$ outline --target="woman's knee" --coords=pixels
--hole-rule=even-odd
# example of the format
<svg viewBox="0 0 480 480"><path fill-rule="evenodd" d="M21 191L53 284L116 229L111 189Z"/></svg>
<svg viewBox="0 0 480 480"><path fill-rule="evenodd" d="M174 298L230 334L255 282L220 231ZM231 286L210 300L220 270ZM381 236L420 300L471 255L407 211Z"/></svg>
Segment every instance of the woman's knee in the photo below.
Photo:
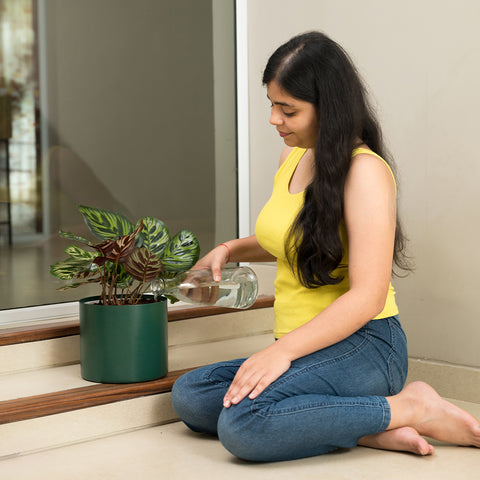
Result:
<svg viewBox="0 0 480 480"><path fill-rule="evenodd" d="M186 374L177 379L172 388L171 397L172 405L174 409L177 414L183 421L185 417L189 417L192 405L192 402L189 402L189 398L191 399L193 394L191 384L186 377Z"/></svg>
<svg viewBox="0 0 480 480"><path fill-rule="evenodd" d="M222 406L221 400L224 394L223 388L210 383L203 380L203 372L199 371L191 371L177 379L172 388L171 399L173 408L182 421L193 431L212 434L216 434L217 430L216 425Z"/></svg>
<svg viewBox="0 0 480 480"><path fill-rule="evenodd" d="M307 439L309 432L295 431L295 428L289 429L283 425L279 425L275 419L270 416L257 413L250 408L249 399L245 399L239 404L222 410L217 425L217 434L223 446L233 455L244 460L258 462L272 462L290 460L324 454L336 450L338 446L315 442L313 438Z"/></svg>
<svg viewBox="0 0 480 480"><path fill-rule="evenodd" d="M195 372L191 371L193 372L188 372L179 377L174 383L172 390L172 399L181 401L185 398L190 397L194 390L196 382L195 382L192 374Z"/></svg>
<svg viewBox="0 0 480 480"><path fill-rule="evenodd" d="M217 426L217 432L219 439L224 447L233 455L243 460L256 461L263 461L267 460L268 454L264 449L268 449L268 442L264 442L262 426L258 424L261 423L261 418L250 412L242 403L249 400L244 400L239 404L228 408L224 408L220 414Z"/></svg>

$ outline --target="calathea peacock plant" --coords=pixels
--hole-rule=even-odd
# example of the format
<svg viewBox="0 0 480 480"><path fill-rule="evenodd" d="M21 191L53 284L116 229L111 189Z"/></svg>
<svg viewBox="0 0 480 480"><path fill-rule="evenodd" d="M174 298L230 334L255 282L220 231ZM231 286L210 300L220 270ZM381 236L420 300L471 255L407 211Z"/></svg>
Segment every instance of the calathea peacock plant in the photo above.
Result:
<svg viewBox="0 0 480 480"><path fill-rule="evenodd" d="M172 278L182 272L189 270L198 260L200 249L198 240L190 230L182 230L172 237L166 225L161 221L152 217L143 217L135 225L121 214L97 208L80 205L78 208L91 232L102 243L93 243L84 238L65 231L58 232L61 237L77 241L89 249L73 245L66 248L67 259L50 266L50 273L61 280L73 280L58 290L65 290L86 284L97 283L101 285L100 303L106 305L119 305L136 304L142 301L143 295L149 291L152 282L160 278Z"/></svg>

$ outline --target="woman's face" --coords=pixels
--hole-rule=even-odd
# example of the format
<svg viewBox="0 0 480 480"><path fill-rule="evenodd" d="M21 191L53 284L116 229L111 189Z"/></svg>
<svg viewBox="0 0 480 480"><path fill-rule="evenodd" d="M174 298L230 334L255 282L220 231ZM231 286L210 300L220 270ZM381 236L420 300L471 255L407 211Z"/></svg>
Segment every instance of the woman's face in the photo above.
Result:
<svg viewBox="0 0 480 480"><path fill-rule="evenodd" d="M310 148L314 148L318 134L318 121L314 105L291 96L274 81L267 84L267 95L271 102L271 110L270 123L274 125L287 146L293 147Z"/></svg>

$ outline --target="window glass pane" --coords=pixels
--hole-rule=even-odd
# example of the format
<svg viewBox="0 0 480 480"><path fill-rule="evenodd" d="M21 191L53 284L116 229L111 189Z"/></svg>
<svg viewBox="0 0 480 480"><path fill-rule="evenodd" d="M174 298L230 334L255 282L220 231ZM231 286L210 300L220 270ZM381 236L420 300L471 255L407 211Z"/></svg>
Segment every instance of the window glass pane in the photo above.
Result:
<svg viewBox="0 0 480 480"><path fill-rule="evenodd" d="M10 193L12 244L8 240L8 224L0 224L0 309L70 301L97 293L99 288L91 286L63 292L55 290L62 284L48 273L48 265L64 258L63 250L73 242L57 238L59 228L92 238L77 211L79 203L122 212L133 221L143 216L155 216L166 223L172 234L183 228L191 229L199 239L203 252L236 235L236 185L234 19L233 1L192 0L81 0L53 0L34 2L30 0L0 0L2 39L9 36L11 43L2 41L2 64L9 55L26 71L21 81L30 89L24 97L20 113L13 113L13 131L9 143L10 165ZM16 33L24 38L26 29L30 32L25 54L13 49ZM5 147L0 153L2 159L0 193L6 190ZM24 2L24 8L12 8ZM2 209L0 220L6 219Z"/></svg>

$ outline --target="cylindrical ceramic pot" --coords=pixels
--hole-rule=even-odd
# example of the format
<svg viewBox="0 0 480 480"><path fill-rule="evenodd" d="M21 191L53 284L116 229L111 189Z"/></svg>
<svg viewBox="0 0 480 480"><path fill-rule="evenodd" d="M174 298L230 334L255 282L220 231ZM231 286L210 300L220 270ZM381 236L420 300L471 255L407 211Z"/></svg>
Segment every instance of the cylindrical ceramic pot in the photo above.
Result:
<svg viewBox="0 0 480 480"><path fill-rule="evenodd" d="M119 306L101 305L97 303L98 297L88 297L80 301L80 335L81 357L81 373L83 378L92 382L109 383L129 383L147 381L161 378L167 374L168 368L167 307L166 299L152 303Z"/></svg>

